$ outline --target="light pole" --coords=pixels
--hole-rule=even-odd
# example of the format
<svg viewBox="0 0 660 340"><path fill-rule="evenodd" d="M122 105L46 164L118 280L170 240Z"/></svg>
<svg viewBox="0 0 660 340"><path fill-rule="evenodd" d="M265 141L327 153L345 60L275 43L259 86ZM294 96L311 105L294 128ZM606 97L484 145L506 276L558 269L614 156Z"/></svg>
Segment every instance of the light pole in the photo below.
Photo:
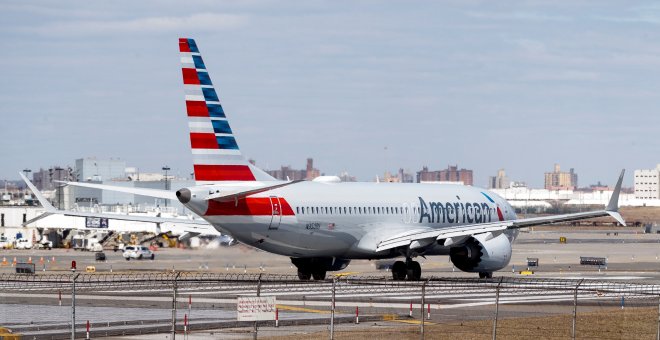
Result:
<svg viewBox="0 0 660 340"><path fill-rule="evenodd" d="M170 167L166 165L167 166L162 167L162 169L165 173L165 190L169 190L168 172L170 169ZM165 207L167 207L167 203L168 201L166 198L165 200Z"/></svg>

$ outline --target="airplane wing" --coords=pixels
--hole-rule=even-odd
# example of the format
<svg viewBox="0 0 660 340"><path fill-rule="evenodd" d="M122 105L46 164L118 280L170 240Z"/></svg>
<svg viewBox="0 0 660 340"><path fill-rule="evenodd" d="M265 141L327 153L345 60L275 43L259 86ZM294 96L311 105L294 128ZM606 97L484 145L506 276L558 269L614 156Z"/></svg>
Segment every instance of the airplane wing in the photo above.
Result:
<svg viewBox="0 0 660 340"><path fill-rule="evenodd" d="M207 222L202 219L195 220L191 219L167 218L159 217L116 214L79 212L67 210L58 210L48 202L39 190L21 173L18 173L32 191L46 211L45 213L22 224L25 226L51 215L57 214L67 216L80 217L103 218L115 220L131 221L138 222L154 223L158 225L163 224L167 224L170 228L174 228L182 234L187 235L194 235L205 234L218 235L218 232Z"/></svg>
<svg viewBox="0 0 660 340"><path fill-rule="evenodd" d="M304 181L302 180L294 180L296 181L280 182L274 185L266 185L260 181L251 184L257 188L252 189L246 187L245 183L241 183L240 186L233 184L228 184L220 185L223 189L213 193L212 191L204 200L213 200L221 202L226 202L244 198L250 195L271 190ZM92 183L78 182L71 182L55 181L73 186L120 192L145 196L159 198L175 200L177 199L175 192L164 190L144 188L126 187L108 185Z"/></svg>
<svg viewBox="0 0 660 340"><path fill-rule="evenodd" d="M608 216L612 217L625 226L625 222L618 212L618 201L625 169L621 173L613 193L605 210L538 217L496 222L457 226L444 228L432 228L428 227L399 233L393 236L382 240L377 244L376 249L378 252L400 247L408 247L411 249L421 248L431 244L440 240L444 240L443 244L448 246L468 237L473 235L491 232L496 232L503 231L507 229L516 229L540 225L545 225L560 222L573 221L597 217Z"/></svg>
<svg viewBox="0 0 660 340"><path fill-rule="evenodd" d="M83 182L72 182L56 181L54 182L62 183L67 185L81 187L120 192L158 198L176 200L177 198L175 192L167 190L152 189L146 188L125 187Z"/></svg>

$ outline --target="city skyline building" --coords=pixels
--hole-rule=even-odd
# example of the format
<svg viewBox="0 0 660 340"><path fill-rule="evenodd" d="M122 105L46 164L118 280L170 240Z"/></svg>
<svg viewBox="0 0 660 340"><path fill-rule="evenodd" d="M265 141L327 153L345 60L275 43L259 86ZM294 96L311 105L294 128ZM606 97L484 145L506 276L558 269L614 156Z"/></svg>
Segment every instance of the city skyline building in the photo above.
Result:
<svg viewBox="0 0 660 340"><path fill-rule="evenodd" d="M573 168L570 168L569 172L562 172L559 164L555 164L553 172L546 172L544 175L545 178L544 183L544 188L548 190L575 190L578 186L578 176L575 172Z"/></svg>
<svg viewBox="0 0 660 340"><path fill-rule="evenodd" d="M102 159L98 159L95 157L86 157L86 158L75 159L75 170L74 172L78 181L82 182L87 181L102 181L121 178L126 178L126 162L118 158Z"/></svg>
<svg viewBox="0 0 660 340"><path fill-rule="evenodd" d="M41 168L38 171L32 172L32 181L35 186L40 190L54 190L57 186L55 181L67 181L74 180L75 176L72 168L68 166L64 167L58 166L53 166L47 169Z"/></svg>
<svg viewBox="0 0 660 340"><path fill-rule="evenodd" d="M490 176L488 182L488 189L506 189L510 187L510 182L508 177L507 177L504 169L499 169L496 176Z"/></svg>
<svg viewBox="0 0 660 340"><path fill-rule="evenodd" d="M658 164L655 169L638 169L634 171L634 193L636 198L641 199L660 199L660 164Z"/></svg>
<svg viewBox="0 0 660 340"><path fill-rule="evenodd" d="M457 164L453 166L449 165L447 169L433 171L429 171L428 167L424 166L421 171L417 171L417 182L461 182L465 185L473 185L473 171L465 168L459 169Z"/></svg>
<svg viewBox="0 0 660 340"><path fill-rule="evenodd" d="M313 166L313 158L307 158L306 163L306 169L293 169L291 165L283 166L277 170L266 170L265 172L277 179L282 180L311 180L321 175L320 171ZM255 163L252 159L250 162L254 165Z"/></svg>

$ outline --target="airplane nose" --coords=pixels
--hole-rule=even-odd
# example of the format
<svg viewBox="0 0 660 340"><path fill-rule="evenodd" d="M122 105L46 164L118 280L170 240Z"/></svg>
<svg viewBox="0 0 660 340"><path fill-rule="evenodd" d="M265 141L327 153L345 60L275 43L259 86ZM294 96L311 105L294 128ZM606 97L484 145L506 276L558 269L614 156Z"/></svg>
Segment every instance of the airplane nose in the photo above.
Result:
<svg viewBox="0 0 660 340"><path fill-rule="evenodd" d="M183 188L185 189L181 189L176 192L176 195L179 201L183 204L190 202L191 198L191 192L189 189Z"/></svg>

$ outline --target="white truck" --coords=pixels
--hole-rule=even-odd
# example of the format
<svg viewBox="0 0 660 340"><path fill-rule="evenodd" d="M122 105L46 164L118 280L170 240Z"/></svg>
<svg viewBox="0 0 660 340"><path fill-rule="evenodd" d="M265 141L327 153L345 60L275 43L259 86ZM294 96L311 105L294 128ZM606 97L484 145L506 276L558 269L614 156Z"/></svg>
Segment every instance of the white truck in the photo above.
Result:
<svg viewBox="0 0 660 340"><path fill-rule="evenodd" d="M33 246L33 244L31 240L30 239L22 238L21 239L17 239L15 242L14 248L17 249L31 249Z"/></svg>

